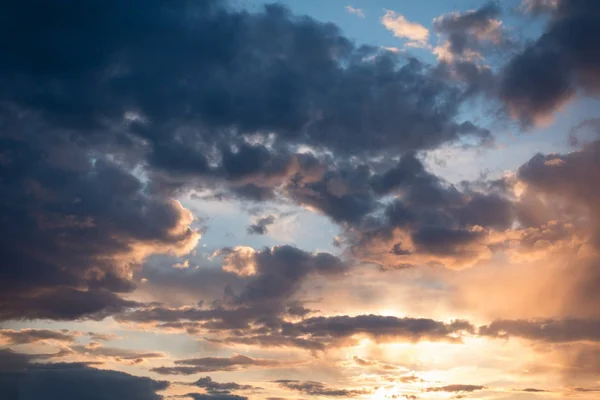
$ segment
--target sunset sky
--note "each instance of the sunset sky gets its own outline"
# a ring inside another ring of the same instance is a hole
[[[286,0],[275,4],[249,0],[3,0],[0,15],[0,400],[162,400],[439,399],[531,400],[600,399],[600,0],[510,0],[493,2],[474,0]]]

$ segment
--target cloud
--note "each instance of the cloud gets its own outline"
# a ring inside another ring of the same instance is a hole
[[[162,381],[157,381],[149,378],[133,376],[125,373],[111,370],[100,370],[81,364],[56,363],[52,364],[30,363],[30,357],[16,353],[8,354],[12,359],[21,361],[8,364],[0,362],[0,390],[7,399],[32,400],[43,398],[50,400],[74,400],[89,397],[91,392],[97,400],[112,400],[116,398],[126,398],[134,400],[159,400],[163,398],[156,392],[168,389],[169,383]],[[0,350],[4,353],[0,360],[7,354],[5,350]]]
[[[269,226],[275,223],[275,215],[268,215],[263,217],[258,218],[255,223],[251,224],[247,229],[248,234],[262,235],[266,234]]]
[[[578,93],[597,97],[600,89],[598,70],[600,72],[600,53],[595,45],[600,37],[599,19],[600,11],[598,3],[593,1],[574,2],[570,1],[558,1],[551,14],[551,18],[543,35],[517,55],[507,64],[502,73],[501,96],[512,115],[526,125],[546,123],[554,113],[568,103]]]
[[[192,215],[176,201],[146,192],[140,179],[122,166],[98,155],[94,161],[74,149],[73,166],[58,165],[49,155],[59,148],[42,149],[44,143],[28,137],[18,140],[2,136],[0,140],[3,153],[8,161],[3,167],[1,184],[3,229],[0,250],[3,262],[0,268],[2,274],[0,319],[39,318],[74,319],[93,315],[97,317],[103,312],[122,309],[135,303],[124,300],[115,293],[131,292],[136,286],[131,277],[146,257],[155,253],[185,254],[197,244],[200,235],[191,229]],[[70,162],[68,155],[59,162]]]
[[[490,2],[475,10],[467,11],[463,13],[454,12],[436,17],[433,22],[435,31],[443,37],[443,42],[434,51],[439,59],[451,62],[457,59],[476,61],[484,56],[481,54],[487,50],[485,46],[492,44],[497,47],[507,45],[509,41],[502,29],[502,21],[498,19],[501,13],[499,6],[495,3]]]
[[[276,368],[289,365],[289,362],[267,359],[252,358],[242,355],[236,355],[229,357],[209,357],[179,360],[175,361],[175,366],[169,367],[157,367],[150,370],[162,375],[190,375],[207,372],[222,371],[234,371],[245,370],[255,368]]]
[[[49,340],[66,343],[70,343],[74,341],[78,333],[66,331],[56,331],[45,329],[22,329],[18,330],[6,329],[2,329],[0,332],[0,338],[3,344],[7,345],[22,344],[26,344]]]
[[[235,248],[226,251],[224,268],[246,274],[248,270],[249,279],[245,287],[237,297],[236,302],[240,304],[254,304],[264,302],[279,302],[288,300],[306,278],[311,275],[318,275],[327,276],[343,274],[347,269],[346,264],[338,258],[328,253],[309,253],[288,245],[262,249],[261,251],[249,251],[245,248]]]
[[[523,12],[535,15],[541,14],[554,11],[558,6],[560,0],[522,0],[521,4],[519,8]]]
[[[348,12],[357,16],[361,18],[365,18],[366,14],[365,16],[364,10],[360,9],[361,8],[356,8],[350,5],[347,5],[345,8],[347,12]]]
[[[426,47],[429,35],[429,30],[419,23],[409,21],[402,15],[390,10],[385,10],[385,14],[381,19],[381,23],[397,37],[410,40],[410,43],[414,43],[421,47]]]
[[[297,323],[284,325],[283,334],[296,336],[305,335],[314,340],[318,340],[335,344],[336,340],[351,338],[356,335],[368,337],[380,342],[395,341],[417,342],[421,340],[458,342],[463,333],[474,332],[474,327],[467,322],[458,320],[447,324],[442,322],[424,318],[401,318],[389,316],[371,315],[341,316],[315,317],[305,319]]]
[[[85,346],[81,345],[72,346],[68,349],[82,356],[95,358],[101,360],[110,360],[129,365],[134,365],[142,363],[150,359],[155,359],[166,358],[168,354],[157,351],[142,351],[123,348],[105,347],[100,343],[96,342],[93,342]]]
[[[111,292],[106,290],[93,290],[58,289],[45,291],[38,295],[26,297],[21,294],[9,299],[3,304],[4,308],[0,310],[0,320],[37,319],[47,319],[64,320],[85,319],[100,320],[111,314],[120,312],[141,305],[137,302],[125,300]]]
[[[544,229],[549,237],[534,236],[540,244],[556,242],[573,242],[573,248],[569,252],[576,262],[572,269],[562,271],[556,278],[568,292],[565,301],[563,315],[571,317],[580,316],[590,317],[599,315],[590,305],[597,296],[600,279],[596,266],[599,259],[599,240],[600,226],[596,223],[599,210],[597,200],[600,193],[588,183],[600,176],[600,164],[597,159],[600,149],[600,142],[596,141],[588,144],[583,149],[566,154],[537,155],[519,168],[518,176],[527,186],[526,195],[540,199],[547,199],[545,206],[539,206],[535,214],[533,209],[524,215],[534,214],[543,223],[549,220],[558,220],[562,222],[549,224],[553,229]]]
[[[230,394],[230,391],[245,390],[252,390],[256,388],[250,385],[243,385],[233,382],[220,383],[212,380],[209,376],[205,376],[200,378],[190,385],[192,385],[204,389],[210,394],[217,394],[221,395]]]
[[[431,387],[424,390],[427,392],[472,392],[481,390],[485,389],[485,386],[477,385],[453,384],[452,385],[448,385],[440,387]]]
[[[2,170],[0,174],[1,216],[4,229],[0,235],[2,319],[98,319],[136,305],[124,295],[136,289],[136,279],[143,263],[154,254],[188,255],[196,246],[201,236],[193,227],[194,215],[174,199],[193,188],[201,188],[246,200],[265,201],[287,196],[303,205],[313,204],[339,222],[354,222],[376,210],[377,200],[369,193],[343,193],[336,191],[336,161],[352,155],[367,162],[371,155],[383,152],[394,154],[429,149],[467,137],[488,138],[490,133],[470,123],[457,121],[464,88],[439,78],[429,66],[414,59],[402,60],[376,47],[356,46],[333,25],[298,17],[280,5],[268,5],[256,12],[233,10],[220,0],[189,3],[144,2],[144,12],[140,14],[137,2],[110,1],[93,19],[82,9],[40,2],[26,6],[15,0],[6,5],[9,22],[0,28],[6,55],[0,64],[4,92],[0,96]],[[419,26],[397,18],[396,22],[410,38],[420,40],[427,36]],[[311,147],[319,156],[296,151],[303,146]],[[28,34],[37,31],[41,41]],[[259,232],[269,224],[262,220]]]
[[[591,341],[596,342],[600,341],[600,321],[587,319],[569,319],[559,320],[550,319],[546,320],[500,320],[494,321],[490,324],[479,328],[479,334],[485,336],[499,337],[504,338],[517,337],[535,341],[540,341],[552,343],[559,343],[581,341]]]
[[[337,389],[326,387],[323,383],[314,381],[283,380],[278,380],[274,382],[277,383],[281,386],[287,389],[303,393],[312,396],[342,397],[353,397],[363,395],[368,393],[368,391],[362,390]]]
[[[218,394],[220,393],[212,394],[205,394],[191,393],[184,396],[196,400],[248,400],[248,397],[231,394]]]

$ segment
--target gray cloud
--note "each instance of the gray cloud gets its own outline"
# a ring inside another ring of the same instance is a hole
[[[555,343],[579,341],[592,341],[596,342],[600,341],[600,321],[596,320],[580,319],[569,319],[559,320],[549,319],[547,320],[497,320],[488,325],[479,328],[479,334],[485,336],[501,337],[505,338],[518,337],[537,341],[541,341]]]
[[[270,215],[263,217],[259,218],[255,223],[248,226],[247,231],[250,234],[262,235],[267,234],[268,226],[273,224],[276,219],[274,215]]]
[[[275,368],[287,365],[290,363],[276,360],[252,358],[242,355],[236,355],[229,357],[209,357],[179,360],[175,361],[175,366],[169,367],[163,367],[153,368],[152,371],[163,375],[189,375],[206,372],[223,371],[231,371],[244,370],[252,368]]]
[[[0,354],[5,361],[0,362],[0,390],[7,399],[34,400],[42,398],[50,400],[75,400],[89,397],[91,392],[97,400],[113,400],[117,398],[125,398],[135,400],[159,400],[163,398],[157,392],[168,388],[169,384],[163,381],[157,381],[149,378],[133,376],[125,373],[109,370],[99,370],[83,364],[71,363],[40,364],[30,362],[32,357],[0,350]],[[14,361],[6,363],[5,356]]]
[[[191,393],[184,396],[196,400],[248,400],[248,397],[225,393],[225,394],[216,393],[214,394],[205,394]]]
[[[17,344],[23,344],[34,343],[39,341],[50,340],[68,343],[75,341],[75,334],[68,331],[56,331],[44,329],[21,329],[19,330],[3,329],[0,332],[0,338],[6,339],[6,345]]]
[[[449,385],[438,387],[431,387],[424,390],[430,392],[472,392],[481,390],[485,389],[485,386],[477,385],[455,384],[451,384],[453,385]]]
[[[576,1],[559,0],[556,7],[552,9],[551,19],[543,35],[511,60],[503,70],[501,85],[501,96],[514,116],[518,118],[525,124],[530,124],[547,117],[567,102],[578,92],[589,95],[597,96],[600,92],[599,76],[600,66],[600,52],[596,45],[600,35],[599,20],[600,12],[599,3],[592,0]]]
[[[246,390],[252,390],[257,389],[253,386],[249,385],[243,385],[233,382],[226,382],[222,383],[216,382],[208,376],[200,378],[191,384],[197,387],[205,389],[209,394],[216,395],[225,395],[230,394],[231,391]]]
[[[330,341],[336,339],[348,338],[354,335],[364,335],[377,340],[403,340],[411,342],[426,340],[455,342],[460,340],[460,334],[467,332],[474,332],[474,327],[467,322],[458,320],[448,324],[430,319],[420,318],[400,318],[388,316],[370,315],[359,315],[354,317],[346,316],[318,317],[309,318],[295,324],[284,325],[283,333],[294,335],[307,335],[312,338],[318,340]]]
[[[368,393],[367,391],[361,390],[337,389],[327,387],[323,383],[314,381],[283,380],[274,381],[284,388],[312,396],[341,397],[354,397]]]

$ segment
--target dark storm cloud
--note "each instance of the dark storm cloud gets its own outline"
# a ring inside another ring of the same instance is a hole
[[[255,13],[231,10],[222,1],[112,1],[87,4],[27,0],[7,2],[0,26],[0,45],[5,50],[0,65],[0,189],[1,255],[0,314],[3,318],[100,318],[134,305],[118,295],[136,288],[131,278],[147,255],[166,252],[181,255],[191,251],[199,236],[189,228],[192,216],[169,197],[181,189],[200,186],[252,201],[274,200],[282,186],[298,189],[285,191],[294,201],[319,209],[337,221],[355,223],[378,208],[378,202],[366,183],[368,167],[357,167],[349,178],[332,168],[327,177],[318,177],[326,168],[315,156],[294,153],[297,144],[329,151],[333,160],[350,153],[360,157],[383,151],[398,153],[432,148],[470,135],[486,141],[490,133],[470,123],[456,120],[464,92],[440,78],[424,63],[378,52],[375,48],[353,45],[334,25],[321,23],[307,17],[297,17],[281,6],[271,5]],[[258,278],[242,296],[253,297],[265,280],[282,278],[283,294],[295,285],[295,277],[288,283],[287,276]],[[389,185],[389,176],[378,185]]]
[[[10,349],[6,349],[2,348],[4,349],[0,349],[0,373],[3,372],[17,371],[25,369],[28,365],[30,361],[32,361],[36,358],[35,355],[20,353],[14,351]]]
[[[297,17],[279,5],[268,5],[259,13],[226,10],[222,1],[174,2],[165,3],[155,0],[144,3],[144,12],[139,12],[138,1],[113,1],[87,7],[31,0],[25,3],[16,1],[8,3],[1,37],[16,37],[20,40],[3,40],[6,56],[0,68],[6,90],[2,98],[21,109],[37,111],[49,123],[62,127],[90,131],[118,125],[127,113],[133,126],[128,130],[150,142],[153,156],[149,160],[164,169],[172,163],[176,170],[206,170],[206,163],[201,155],[194,156],[195,143],[209,142],[233,128],[240,133],[273,132],[281,139],[351,151],[399,148],[406,150],[428,148],[459,137],[462,133],[454,120],[461,97],[461,91],[433,78],[426,66],[414,59],[401,66],[393,55],[381,54],[373,61],[365,61],[378,52],[374,48],[357,47],[341,34],[336,26],[318,22],[308,17]],[[187,156],[178,158],[172,156],[188,147]]]
[[[551,19],[544,34],[511,60],[502,73],[501,96],[508,106],[512,114],[526,124],[549,117],[555,111],[567,102],[578,92],[588,95],[597,96],[600,92],[600,53],[597,43],[600,38],[600,4],[593,0],[570,1],[559,0],[551,15]]]
[[[248,226],[247,231],[250,234],[263,235],[267,233],[268,226],[273,224],[276,219],[274,215],[270,215],[263,217],[259,218],[255,223]]]
[[[0,332],[0,338],[4,339],[8,345],[34,343],[39,341],[50,340],[69,343],[75,341],[75,334],[68,331],[56,331],[44,329],[23,329],[19,330],[3,329]]]
[[[279,360],[253,358],[242,355],[236,355],[229,357],[209,357],[178,360],[175,361],[175,366],[153,368],[152,371],[163,375],[191,375],[205,372],[224,371],[233,371],[244,370],[254,368],[274,368],[289,365],[289,362],[277,361]]]
[[[328,387],[324,384],[320,382],[312,381],[284,380],[278,380],[274,382],[277,383],[284,388],[302,393],[311,396],[343,397],[353,397],[363,395],[369,392],[362,390],[336,389]]]
[[[191,215],[177,203],[167,198],[146,193],[140,179],[120,165],[98,154],[86,153],[72,156],[73,165],[64,165],[69,158],[68,152],[57,161],[47,152],[58,149],[55,145],[44,149],[45,140],[33,141],[0,137],[3,159],[0,169],[0,217],[2,224],[0,235],[0,275],[0,319],[29,318],[74,319],[92,315],[98,319],[107,312],[114,312],[136,304],[122,299],[114,293],[131,291],[135,287],[130,275],[147,255],[157,252],[185,252],[195,244],[199,235],[190,229]]]
[[[428,171],[414,153],[403,154],[394,165],[378,171],[365,164],[352,166],[340,165],[324,174],[322,179],[308,183],[297,182],[286,187],[287,194],[298,202],[316,209],[328,216],[336,222],[358,229],[373,230],[376,220],[391,227],[449,224],[464,226],[471,225],[482,225],[488,227],[506,226],[512,217],[509,203],[498,195],[493,197],[485,193],[463,193]],[[386,203],[382,202],[382,197],[392,194],[399,196],[396,201]],[[384,221],[372,216],[384,208]]]
[[[96,369],[83,364],[73,363],[40,364],[30,362],[30,357],[20,357],[20,361],[7,364],[0,361],[0,390],[5,398],[9,399],[30,400],[44,399],[53,400],[72,400],[89,398],[91,392],[97,400],[113,400],[117,398],[125,398],[135,400],[159,400],[163,398],[155,392],[167,389],[169,384],[163,381],[157,381],[149,378],[133,376],[122,372]],[[0,349],[1,360],[7,355],[14,359],[19,358],[19,353],[9,354]]]
[[[141,304],[139,303],[125,300],[110,291],[102,290],[91,290],[83,291],[68,288],[46,291],[39,295],[26,296],[22,294],[14,295],[0,302],[0,320],[23,319],[43,319],[70,320],[84,318],[95,320],[100,320],[109,315],[127,310]]]

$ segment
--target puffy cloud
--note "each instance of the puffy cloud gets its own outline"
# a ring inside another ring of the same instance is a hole
[[[397,37],[409,40],[419,46],[426,46],[429,35],[429,30],[419,23],[407,21],[406,17],[391,10],[387,10],[381,19],[381,23]]]
[[[196,246],[200,234],[192,229],[193,215],[172,198],[191,188],[206,188],[253,201],[264,201],[284,194],[301,204],[318,208],[340,223],[354,223],[375,211],[379,204],[367,186],[350,188],[337,171],[336,160],[351,154],[366,161],[370,155],[384,151],[396,154],[431,148],[469,136],[487,140],[490,132],[458,119],[463,89],[438,77],[430,67],[413,59],[404,62],[375,48],[354,45],[333,25],[295,16],[282,6],[270,5],[255,13],[231,9],[223,2],[144,2],[144,13],[139,12],[138,1],[106,3],[91,19],[88,10],[33,0],[7,4],[7,22],[0,31],[6,55],[0,64],[2,78],[0,151],[2,155],[0,182],[2,230],[0,252],[3,260],[0,305],[0,318],[98,319],[138,304],[120,297],[136,288],[134,277],[148,256],[163,253],[184,256]],[[270,275],[266,278],[257,277],[250,287],[277,277],[283,295],[297,287],[295,277]],[[308,145],[319,157],[296,150]],[[258,231],[266,230],[269,220],[259,221]],[[240,296],[254,296],[258,289],[250,289]],[[416,25],[407,24],[415,39]],[[367,176],[358,168],[357,181]],[[319,264],[326,256],[314,256]]]
[[[281,298],[286,299],[293,293],[304,278],[311,274],[328,275],[343,274],[347,268],[342,260],[328,253],[322,253],[310,254],[290,246],[281,246],[259,252],[255,256],[257,264],[257,273],[256,278],[250,281],[240,296],[239,301],[244,302],[251,302],[267,300],[269,301]]]
[[[44,143],[27,137],[21,141],[3,136],[0,141],[6,160],[1,169],[2,219],[4,228],[0,234],[1,239],[0,254],[4,261],[0,269],[1,275],[0,318],[39,318],[72,319],[118,310],[136,304],[120,298],[116,293],[134,290],[133,274],[146,257],[155,253],[185,254],[195,246],[200,235],[191,229],[192,215],[177,202],[159,195],[148,193],[140,179],[121,165],[104,157],[92,153],[71,156],[79,163],[70,166],[58,164],[50,158],[48,153],[54,146],[42,150]]]
[[[284,245],[257,251],[247,248],[237,248],[226,250],[224,268],[246,275],[251,276],[245,287],[237,297],[236,302],[240,304],[255,304],[263,302],[276,302],[287,301],[305,279],[311,275],[320,275],[324,276],[342,274],[347,270],[346,264],[338,258],[328,253],[309,253],[288,245]]]
[[[543,35],[511,60],[504,69],[502,76],[501,95],[513,116],[526,124],[543,123],[549,120],[553,113],[571,100],[577,92],[594,96],[598,95],[600,88],[600,52],[595,44],[600,37],[599,18],[600,13],[599,4],[594,1],[573,1],[559,0],[553,8],[551,19]]]
[[[1,67],[7,89],[2,97],[21,109],[36,111],[54,127],[73,128],[90,133],[108,129],[119,135],[141,137],[149,146],[149,162],[161,170],[203,174],[211,168],[216,142],[233,139],[228,131],[243,135],[272,131],[281,140],[354,151],[385,149],[391,146],[407,149],[423,148],[457,138],[460,134],[452,122],[456,112],[457,91],[432,77],[425,66],[415,61],[403,67],[386,55],[377,56],[375,62],[366,61],[377,49],[354,46],[334,25],[320,23],[309,18],[298,18],[281,6],[271,4],[258,13],[229,10],[222,1],[212,0],[201,3],[176,2],[167,6],[158,1],[144,2],[146,12],[139,14],[136,1],[125,3],[114,1],[97,14],[94,21],[80,8],[52,7],[46,3],[33,1],[26,6],[15,1],[6,7],[14,24],[3,28],[5,33],[17,33],[20,41],[6,41],[7,56]],[[422,41],[428,31],[417,24],[405,22],[403,32],[411,38]],[[42,51],[61,55],[39,68]],[[43,34],[43,48],[35,38],[25,34],[34,26]],[[49,19],[36,19],[38,14],[63,16],[60,28]],[[232,176],[241,177],[223,160],[223,170]],[[52,81],[61,89],[60,95],[52,91]],[[205,40],[207,31],[213,35],[213,41]],[[44,93],[33,101],[36,89]],[[127,132],[114,132],[124,124]],[[403,126],[403,134],[397,135],[397,126]],[[17,70],[21,78],[10,80]],[[230,151],[223,149],[223,159],[227,158]],[[81,39],[68,41],[65,37]],[[130,22],[125,28],[123,19]]]
[[[460,13],[455,12],[436,17],[433,22],[435,31],[444,38],[441,46],[436,47],[434,51],[441,60],[452,61],[456,58],[471,61],[476,61],[483,56],[482,53],[485,49],[486,44],[492,43],[497,46],[506,45],[508,41],[502,29],[502,21],[498,19],[501,13],[499,6],[495,3],[490,2],[478,9]]]

